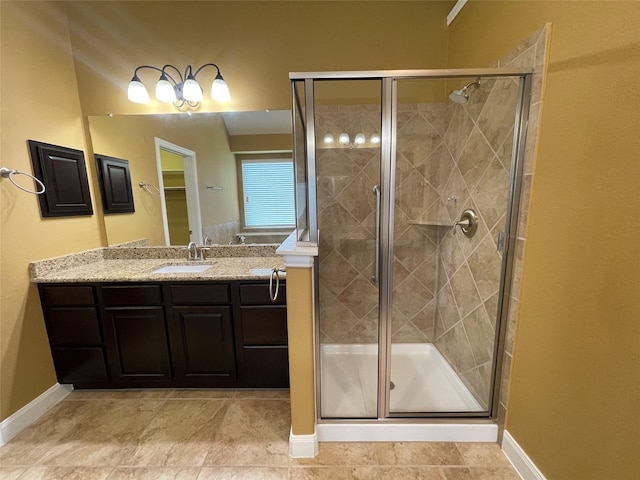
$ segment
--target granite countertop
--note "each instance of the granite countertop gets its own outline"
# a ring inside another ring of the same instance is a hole
[[[91,250],[61,257],[33,262],[29,264],[31,282],[38,283],[79,282],[137,282],[226,280],[269,279],[272,268],[284,268],[283,258],[275,254],[275,245],[257,245],[255,246],[215,246],[210,249],[206,260],[188,261],[184,247],[110,247]],[[155,269],[170,265],[211,265],[205,271],[197,273],[151,273]]]

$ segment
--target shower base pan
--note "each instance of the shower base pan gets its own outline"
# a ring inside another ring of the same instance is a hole
[[[323,422],[318,424],[318,441],[463,441],[492,442],[497,440],[497,425],[489,420],[405,419],[396,421],[392,420],[377,421],[377,373],[378,365],[376,344],[323,344],[321,348],[322,379],[321,384],[321,405]],[[390,408],[392,413],[429,412],[478,412],[484,410],[433,344],[392,344]]]

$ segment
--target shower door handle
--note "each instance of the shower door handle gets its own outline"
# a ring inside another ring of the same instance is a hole
[[[372,282],[377,285],[378,284],[379,270],[379,254],[380,244],[379,240],[380,222],[381,191],[379,185],[375,185],[372,190],[376,197],[376,213],[375,236],[375,267],[374,274],[371,278]]]

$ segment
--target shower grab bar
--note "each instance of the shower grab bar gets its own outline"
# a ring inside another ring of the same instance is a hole
[[[371,280],[374,284],[378,285],[379,267],[379,254],[380,244],[379,240],[380,222],[381,191],[379,185],[375,185],[372,190],[376,197],[376,215],[375,238],[375,269],[374,274],[371,278]]]

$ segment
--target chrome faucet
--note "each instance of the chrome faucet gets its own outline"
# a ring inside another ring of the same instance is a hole
[[[206,252],[212,249],[206,245],[198,246],[195,242],[191,241],[186,247],[187,253],[187,259],[191,261],[200,260],[206,260]]]
[[[198,248],[195,242],[191,241],[187,246],[186,248],[187,252],[187,259],[190,260],[198,260],[199,258],[199,253]]]

